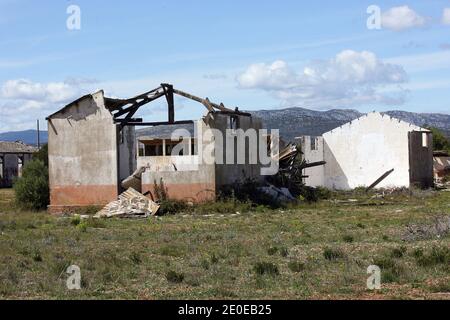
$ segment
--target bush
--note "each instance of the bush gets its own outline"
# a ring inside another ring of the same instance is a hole
[[[169,199],[165,199],[160,201],[159,206],[160,204],[160,208],[158,211],[158,215],[172,215],[185,211],[188,207],[187,203],[184,202],[179,200]]]
[[[334,261],[345,257],[345,254],[341,249],[337,248],[325,248],[323,252],[323,255],[325,259],[332,261]]]
[[[183,273],[178,273],[175,271],[171,270],[166,273],[166,279],[168,282],[175,283],[179,283],[183,282],[184,278],[185,277]]]
[[[400,246],[402,247],[392,249],[391,252],[391,257],[394,258],[402,258],[407,251],[407,248],[404,246]]]
[[[87,232],[88,226],[87,222],[85,221],[83,221],[79,223],[76,227],[76,228],[82,232]]]
[[[432,127],[428,127],[428,129],[432,132],[433,136],[433,149],[436,150],[441,150],[450,152],[450,140],[444,135],[442,131],[436,128]]]
[[[344,242],[349,243],[353,243],[354,241],[354,237],[351,235],[347,235],[349,234],[345,235],[342,237]]]
[[[288,268],[293,272],[298,273],[304,270],[305,268],[305,267],[304,263],[297,261],[290,261],[288,264]]]
[[[404,267],[395,261],[393,258],[389,257],[379,257],[374,260],[374,265],[376,265],[381,268],[382,274],[382,281],[388,283],[396,282],[399,283],[405,272],[405,271]]]
[[[72,217],[70,222],[71,222],[72,225],[77,226],[81,223],[81,219],[80,216],[75,216],[73,217]]]
[[[38,151],[33,154],[33,159],[42,161],[47,168],[48,168],[48,144],[44,144]]]
[[[273,276],[279,274],[279,271],[277,265],[267,262],[257,262],[259,263],[255,264],[254,269],[255,273],[259,275],[263,275],[265,274]]]
[[[27,209],[38,210],[45,209],[49,203],[49,190],[48,169],[42,161],[38,160],[33,160],[24,166],[21,178],[17,179],[14,184],[14,189],[16,196],[16,200],[19,205],[20,206]]]
[[[436,265],[440,264],[449,265],[450,263],[450,249],[446,247],[433,247],[430,253],[428,254],[421,253],[417,252],[415,255],[416,260],[417,264],[423,267],[433,266]]]

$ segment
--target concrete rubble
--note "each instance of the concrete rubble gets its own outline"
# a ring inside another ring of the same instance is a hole
[[[130,188],[120,195],[118,200],[110,203],[106,206],[93,217],[98,218],[110,218],[114,217],[127,218],[143,218],[151,216],[157,213],[159,209],[159,205],[132,188]]]
[[[132,188],[137,191],[140,192],[142,191],[142,174],[146,171],[145,167],[141,167],[135,171],[132,175],[123,181],[122,181],[121,185],[124,189],[128,189]]]
[[[270,196],[276,201],[283,202],[294,202],[298,200],[294,197],[293,197],[288,188],[278,188],[270,184],[266,187],[263,187],[259,188],[260,191],[265,193]]]

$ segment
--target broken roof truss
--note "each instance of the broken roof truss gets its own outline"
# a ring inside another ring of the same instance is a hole
[[[193,100],[202,104],[206,107],[209,112],[214,113],[221,113],[248,116],[252,116],[248,113],[242,112],[237,108],[234,110],[227,108],[222,104],[217,104],[210,102],[208,98],[204,99],[198,97],[182,91],[173,88],[173,85],[167,84],[161,84],[161,86],[145,93],[129,99],[115,99],[105,97],[105,106],[113,115],[115,122],[120,124],[122,127],[127,126],[152,126],[176,124],[182,124],[193,123],[192,120],[175,121],[175,113],[174,109],[175,105],[174,100],[174,94]],[[168,121],[164,122],[143,122],[143,119],[139,118],[133,118],[137,111],[143,106],[162,97],[165,97],[168,105]]]

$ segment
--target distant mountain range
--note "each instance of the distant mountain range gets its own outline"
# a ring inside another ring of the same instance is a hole
[[[301,108],[287,108],[289,109],[271,110],[249,111],[254,115],[262,119],[266,128],[271,129],[280,129],[280,135],[286,141],[291,141],[296,137],[303,135],[320,135],[364,115],[356,110],[344,109],[340,109],[325,111],[317,111]],[[443,131],[446,136],[450,138],[450,114],[424,113],[417,113],[402,111],[388,111],[384,113],[390,116],[419,126],[430,126],[435,127]],[[27,130],[25,131],[0,133],[0,141],[22,141],[28,144],[36,145],[37,141],[37,130]],[[137,129],[137,136],[150,135],[162,135],[167,136],[167,127],[160,127]],[[46,143],[48,139],[47,131],[41,131],[40,135],[41,139],[41,143]]]
[[[254,115],[262,119],[267,129],[280,128],[280,136],[287,141],[291,141],[296,137],[303,135],[313,135],[318,136],[364,115],[356,110],[340,109],[325,111],[317,111],[301,108],[290,108],[279,110],[264,110],[250,112]],[[388,111],[383,113],[395,118],[420,126],[430,126],[435,127],[443,131],[446,136],[450,137],[450,114],[424,113],[416,113],[401,111]]]
[[[0,141],[21,141],[27,144],[32,145],[37,145],[37,130],[24,130],[26,131],[22,131],[10,132],[0,133]],[[47,131],[40,131],[40,140],[41,144],[43,144],[47,143],[48,139],[48,135]]]

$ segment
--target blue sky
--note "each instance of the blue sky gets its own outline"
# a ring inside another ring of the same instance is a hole
[[[401,109],[408,111],[449,113],[450,97],[450,0],[386,1],[187,1],[102,1],[0,0],[0,132],[33,128],[36,119],[41,119],[83,94],[103,88],[108,96],[128,97],[156,87],[163,82],[173,83],[175,87],[226,105],[248,110],[271,109],[296,106],[320,110],[335,108],[350,108],[362,111]],[[177,98],[177,120],[197,118],[204,112],[203,106]],[[146,107],[140,115],[151,121],[165,120],[166,113],[162,100]],[[377,5],[381,10],[381,30],[368,30],[366,22],[370,15],[366,11],[369,5]],[[77,5],[81,11],[81,30],[68,30],[66,22],[70,15],[66,11],[70,5]]]

